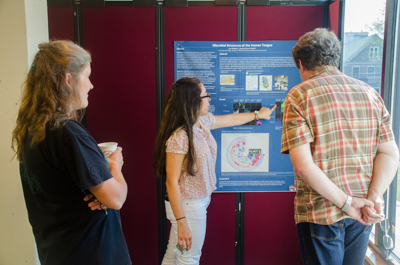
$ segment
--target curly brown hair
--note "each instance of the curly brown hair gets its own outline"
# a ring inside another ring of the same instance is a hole
[[[50,129],[62,127],[66,120],[71,119],[79,120],[83,114],[83,110],[77,111],[73,109],[79,99],[78,95],[76,91],[77,77],[91,61],[91,56],[87,51],[70,41],[62,40],[58,40],[45,43],[39,44],[39,50],[36,54],[23,86],[22,100],[16,123],[17,123],[12,135],[12,148],[15,152],[18,160],[23,163],[22,151],[28,134],[32,137],[29,146],[33,147],[46,138],[46,127],[51,124]],[[69,88],[66,83],[66,73],[72,74],[72,89]]]
[[[316,67],[324,65],[331,65],[339,67],[340,58],[341,52],[341,44],[339,40],[333,32],[325,28],[318,28],[314,30],[303,35],[299,40],[292,50],[292,56],[297,68],[300,68],[299,61],[300,59],[303,66],[308,70],[314,71]]]
[[[185,164],[187,171],[190,175],[194,175],[196,173],[193,168],[195,163],[195,148],[193,142],[193,126],[199,116],[199,112],[201,105],[201,82],[199,79],[192,77],[184,77],[175,82],[169,92],[166,105],[162,117],[156,140],[155,146],[153,168],[154,172],[157,177],[166,176],[166,142],[174,132],[182,128],[187,133],[189,141],[189,146]]]

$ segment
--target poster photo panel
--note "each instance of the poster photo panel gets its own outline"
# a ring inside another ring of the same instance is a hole
[[[237,6],[190,6],[185,8],[177,7],[165,7],[165,37],[166,93],[167,94],[172,84],[175,80],[174,75],[174,41],[198,41],[203,40],[212,41],[216,40],[229,41],[235,41],[237,37]],[[211,197],[211,203],[208,208],[207,219],[207,230],[200,263],[212,265],[227,264],[235,264],[235,193],[226,194],[213,194]]]

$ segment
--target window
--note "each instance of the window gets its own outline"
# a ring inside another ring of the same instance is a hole
[[[358,78],[360,77],[359,72],[360,74],[360,67],[356,66],[358,67],[353,66],[352,77],[357,78]]]
[[[392,125],[397,144],[399,147],[400,129],[400,93],[399,89],[400,83],[400,41],[400,29],[397,27],[395,35],[393,39],[392,51],[393,56],[389,56],[392,58],[394,57],[391,69],[392,71],[385,74],[388,76],[393,76],[391,84],[385,85],[385,90],[387,86],[391,88],[387,92],[385,91],[385,104],[390,106],[392,118]],[[394,244],[394,248],[390,258],[394,259],[396,263],[400,263],[400,230],[395,228],[400,226],[400,209],[397,208],[400,206],[400,183],[399,179],[400,169],[400,163],[399,165],[397,175],[391,185],[389,190],[386,195],[386,204],[388,216],[390,223],[390,228],[388,234],[393,238]],[[396,7],[393,16],[399,18],[399,4],[396,0]],[[386,47],[386,49],[390,49],[392,47]]]
[[[369,57],[372,58],[377,58],[379,55],[379,47],[370,47],[369,53]]]
[[[342,42],[343,44],[343,60],[341,68],[342,72],[367,83],[380,93],[382,85],[378,75],[382,72],[382,58],[384,31],[385,14],[386,0],[379,0],[369,1],[367,6],[364,0],[349,0],[345,2],[344,34]],[[375,77],[372,81],[370,77]]]
[[[375,67],[371,66],[373,67],[368,67],[368,77],[375,77]]]
[[[349,0],[345,2],[344,36],[343,42],[343,56],[342,71],[347,74],[366,82],[377,90],[383,97],[387,108],[391,114],[392,118],[392,127],[398,146],[400,135],[400,34],[400,28],[398,27],[399,11],[399,1],[379,0],[369,1],[367,6],[364,0]],[[386,228],[380,224],[375,225],[369,241],[378,248],[384,256],[388,257],[387,264],[400,264],[400,209],[396,209],[400,206],[400,182],[396,176],[389,188],[384,197],[386,206],[385,210],[386,218],[390,221]],[[383,46],[385,19],[387,19],[388,33],[388,38],[385,42],[385,48]],[[382,94],[382,83],[376,79],[385,80],[383,85],[384,89]],[[388,237],[395,243],[388,246]],[[386,56],[386,62],[382,61],[384,49]],[[387,9],[390,14],[385,14],[386,8],[386,4],[390,5]],[[382,71],[383,62],[385,65],[385,71]],[[399,163],[398,176],[400,173],[400,165]],[[362,77],[367,77],[364,81]],[[362,68],[360,73],[360,65]]]

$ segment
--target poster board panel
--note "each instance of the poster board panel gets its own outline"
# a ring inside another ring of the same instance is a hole
[[[329,25],[331,30],[340,38],[340,36],[338,36],[339,30],[339,21],[340,1],[336,1],[332,3],[331,3],[329,7],[329,19],[330,17]]]
[[[323,15],[324,11],[323,6],[247,6],[247,18],[246,39],[247,41],[270,40],[298,40],[300,36],[318,27],[323,27]]]
[[[74,12],[72,6],[48,6],[48,13],[49,35],[49,39],[52,40],[56,39],[61,40],[61,39],[75,41],[74,28],[74,15],[73,17]]]
[[[132,260],[136,264],[158,264],[157,247],[158,237],[157,180],[152,171],[153,150],[156,133],[156,111],[155,34],[151,34],[155,29],[155,7],[134,7],[111,6],[107,7],[83,7],[84,38],[85,46],[92,54],[92,73],[91,78],[94,88],[89,94],[89,105],[87,111],[88,130],[98,142],[115,141],[123,148],[124,162],[123,173],[128,186],[128,197],[121,211],[122,225]],[[153,254],[148,256],[150,246],[152,246]]]
[[[296,226],[294,220],[294,193],[272,193],[246,193],[245,206],[245,231],[244,258],[245,264],[257,264],[266,260],[270,264],[291,264],[298,265],[302,264],[300,251],[297,238]],[[297,40],[305,33],[323,25],[323,15],[324,11],[323,6],[299,6],[295,7],[285,6],[271,6],[259,7],[247,7],[247,41],[274,40]]]
[[[237,6],[190,6],[185,8],[177,7],[165,7],[165,49],[166,59],[165,63],[166,67],[166,90],[168,92],[174,80],[174,41],[235,41],[237,37]],[[200,263],[212,265],[229,264],[235,264],[235,193],[229,194],[213,194],[208,211],[207,222],[207,229],[205,242]]]

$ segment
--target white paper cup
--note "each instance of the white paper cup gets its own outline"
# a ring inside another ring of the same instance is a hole
[[[118,144],[117,142],[106,142],[98,144],[98,145],[101,150],[107,157],[111,155],[117,148]]]

